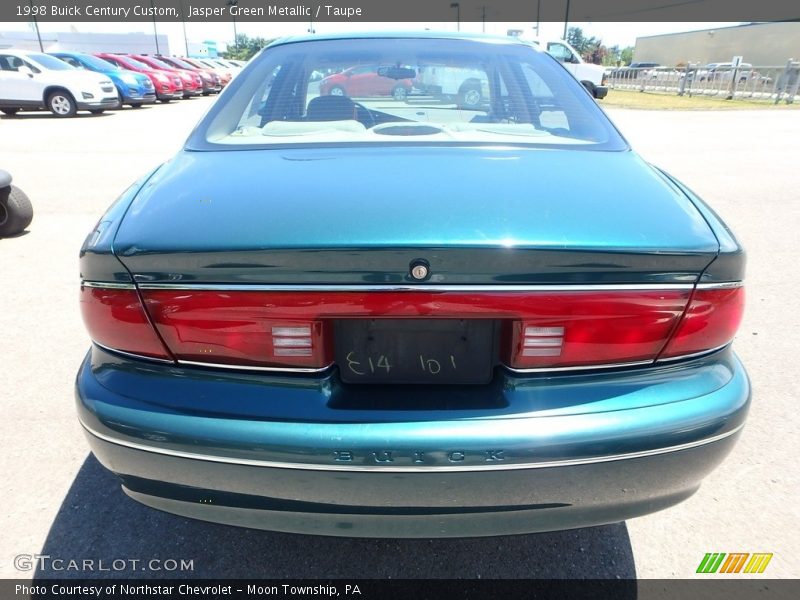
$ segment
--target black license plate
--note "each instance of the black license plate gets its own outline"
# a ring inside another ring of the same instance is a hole
[[[387,384],[391,383],[414,384],[485,384],[491,380],[496,354],[496,322],[491,320],[427,319],[360,319],[335,321],[336,360],[343,381],[349,383]]]

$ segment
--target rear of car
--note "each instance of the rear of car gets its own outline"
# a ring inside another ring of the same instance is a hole
[[[421,34],[291,39],[276,42],[254,60],[206,115],[177,156],[127,189],[100,221],[81,249],[81,310],[93,344],[77,376],[76,398],[80,420],[98,460],[120,477],[126,493],[149,506],[199,519],[275,530],[347,536],[410,537],[495,535],[572,528],[618,521],[662,509],[688,498],[730,451],[743,428],[751,396],[746,373],[730,347],[743,311],[744,251],[717,215],[684,186],[636,155],[593,101],[553,58],[518,41]],[[316,75],[379,62],[398,81],[426,68],[478,70],[488,87],[484,103],[470,108],[434,96],[353,98],[321,93]],[[587,195],[583,180],[599,182]]]

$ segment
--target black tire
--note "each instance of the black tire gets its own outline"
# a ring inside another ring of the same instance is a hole
[[[391,94],[394,100],[402,102],[407,100],[408,96],[408,92],[407,88],[401,85],[397,85],[392,89]]]
[[[104,113],[105,109],[90,109],[89,112],[94,115],[99,115]]]
[[[47,107],[56,117],[63,118],[74,117],[77,112],[77,105],[72,95],[65,90],[56,90],[48,95],[46,102]]]
[[[338,86],[333,86],[329,91],[329,95],[338,96],[347,96],[347,94],[343,87],[336,85]]]
[[[17,108],[2,108],[0,111],[1,112],[7,115],[12,116],[16,115],[19,111],[21,109]]]
[[[142,103],[132,103],[130,104],[131,108],[140,108],[142,107]]]
[[[160,100],[161,103],[166,104],[170,103],[171,99],[169,98],[165,98]]]
[[[479,85],[465,84],[459,89],[458,96],[458,105],[461,107],[470,109],[479,107],[483,99],[481,90]]]
[[[4,237],[16,234],[22,231],[31,223],[33,216],[33,211],[31,203],[27,196],[16,186],[13,185],[0,189],[0,237]]]

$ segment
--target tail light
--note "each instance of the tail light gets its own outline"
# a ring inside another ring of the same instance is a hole
[[[673,358],[703,352],[724,346],[732,341],[743,316],[745,295],[744,288],[740,286],[735,288],[707,289],[698,288],[694,293],[684,316],[680,324],[660,358]]]
[[[86,287],[82,289],[83,317],[93,339],[103,346],[145,356],[188,362],[248,367],[320,369],[333,363],[333,320],[356,318],[448,318],[491,319],[501,322],[500,361],[514,369],[588,368],[633,363],[652,363],[658,358],[675,358],[717,348],[731,341],[743,314],[743,288],[642,290],[501,292],[433,292],[421,291],[379,292],[157,290],[103,289]]]
[[[83,286],[81,290],[80,305],[83,319],[92,340],[105,347],[112,349],[152,358],[171,359],[150,323],[139,299],[137,291],[132,289],[95,288]]]

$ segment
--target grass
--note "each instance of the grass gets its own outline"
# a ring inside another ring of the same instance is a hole
[[[599,101],[601,106],[649,110],[701,110],[784,109],[795,109],[800,108],[800,103],[788,104],[782,101],[779,105],[775,105],[773,100],[768,101],[764,100],[759,101],[742,99],[728,100],[718,97],[694,96],[679,96],[673,93],[642,92],[631,90],[610,89],[606,98]]]

